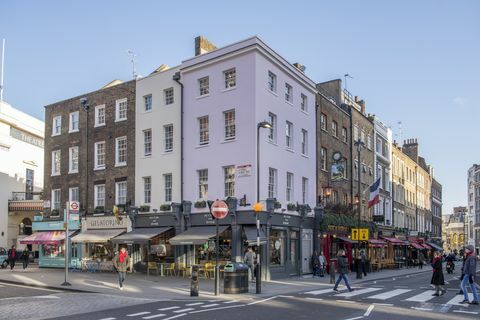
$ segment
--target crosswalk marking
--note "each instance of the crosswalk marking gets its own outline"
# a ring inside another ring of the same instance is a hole
[[[331,288],[327,289],[326,289],[311,291],[303,293],[305,294],[318,295],[328,293],[332,293],[333,291],[333,289]]]
[[[130,317],[134,317],[144,315],[149,314],[152,312],[144,311],[146,312],[141,312],[133,314],[127,314],[126,316]]]
[[[186,304],[186,306],[193,306],[205,304],[202,302],[196,302],[198,303],[194,303]]]
[[[232,300],[230,301],[222,302],[225,304],[229,304],[234,303],[239,301],[236,300]]]
[[[381,290],[383,289],[379,288],[366,288],[364,289],[356,290],[351,292],[347,292],[335,295],[337,297],[351,297],[367,293]]]
[[[182,309],[173,311],[175,313],[181,313],[196,310],[193,308],[184,308],[186,309]]]
[[[464,300],[464,296],[463,294],[461,295],[457,295],[446,303],[447,304],[461,306],[468,306],[468,304],[461,304],[460,302]],[[468,293],[468,295],[470,302],[473,298],[473,294],[472,293]]]
[[[382,300],[386,300],[399,295],[412,291],[411,289],[396,289],[391,291],[385,292],[371,296],[368,297],[368,299],[375,299]]]
[[[216,303],[212,303],[214,304],[204,305],[200,307],[202,308],[206,308],[220,305]]]
[[[433,290],[428,290],[421,293],[407,299],[404,300],[406,301],[421,302],[425,302],[435,297],[431,295],[436,292]]]
[[[98,320],[116,320],[116,318],[115,317],[111,317],[109,318],[103,318]]]
[[[145,319],[145,320],[157,318],[165,316],[165,314],[156,314],[154,315],[148,316],[141,318],[144,319]]]
[[[174,307],[161,308],[157,310],[161,311],[165,311],[177,309],[181,308],[178,306],[172,306]]]

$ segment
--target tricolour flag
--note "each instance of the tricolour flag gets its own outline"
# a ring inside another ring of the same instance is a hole
[[[379,191],[380,183],[381,179],[379,177],[370,188],[370,195],[368,203],[368,208],[369,208],[380,202]]]

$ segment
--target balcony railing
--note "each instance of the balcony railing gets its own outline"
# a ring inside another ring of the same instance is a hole
[[[12,195],[10,201],[17,201],[34,200],[38,201],[39,200],[43,200],[43,192],[12,192]]]

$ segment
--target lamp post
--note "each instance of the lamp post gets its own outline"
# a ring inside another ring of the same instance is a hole
[[[85,216],[88,212],[88,176],[90,172],[89,170],[88,163],[89,156],[88,155],[88,121],[89,109],[90,107],[88,102],[88,98],[81,98],[80,100],[82,108],[85,110],[86,114],[85,136],[85,156],[86,160],[85,162],[86,166],[85,179],[86,183],[85,184]]]
[[[261,270],[260,249],[260,223],[259,216],[261,211],[260,198],[260,153],[259,155],[260,150],[259,145],[260,147],[260,129],[262,128],[271,129],[273,125],[266,121],[263,121],[257,124],[257,196],[256,198],[257,202],[254,207],[254,210],[256,214],[257,243],[257,264],[256,285],[256,295],[261,293]]]
[[[358,174],[357,179],[357,184],[358,206],[358,215],[357,228],[360,229],[361,219],[362,194],[361,193],[361,152],[363,145],[364,147],[364,142],[359,139],[353,144],[357,147],[358,170],[357,171]],[[356,278],[358,279],[362,279],[362,271],[360,267],[360,259],[359,255],[360,249],[360,237],[358,237],[358,241],[357,258],[356,257],[357,263],[357,273]]]

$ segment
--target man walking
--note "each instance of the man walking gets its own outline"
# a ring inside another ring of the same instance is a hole
[[[14,245],[12,245],[11,249],[8,250],[7,257],[11,270],[15,267],[16,251],[16,249]]]
[[[254,251],[253,253],[252,247],[248,247],[247,251],[244,256],[244,263],[248,265],[250,276],[251,281],[253,281],[255,280],[254,269],[254,265],[256,257],[256,255]]]
[[[348,271],[348,264],[347,259],[345,256],[345,251],[343,250],[339,250],[337,255],[338,259],[337,258],[339,276],[337,280],[333,289],[333,291],[339,292],[338,291],[338,286],[342,278],[345,282],[345,284],[350,292],[354,291],[355,290],[350,287],[347,275]]]
[[[125,247],[122,247],[119,253],[115,256],[114,261],[114,265],[116,269],[118,274],[119,284],[119,289],[123,291],[123,284],[125,280],[127,269],[129,268],[130,264],[130,257],[129,257]]]
[[[361,269],[365,277],[366,275],[367,277],[367,258],[364,250],[363,249],[360,253]]]
[[[463,280],[461,282],[461,288],[463,292],[464,296],[464,300],[459,303],[465,304],[468,303],[472,304],[477,305],[479,304],[478,300],[478,296],[475,283],[475,277],[477,265],[477,258],[475,255],[475,249],[473,245],[469,245],[465,247],[466,256],[465,263],[462,269],[463,276]],[[469,285],[472,291],[473,297],[472,302],[469,302],[468,296],[467,285]]]
[[[425,257],[421,251],[418,256],[419,265],[419,269],[423,269],[424,261],[425,261]]]
[[[27,247],[25,247],[22,253],[23,270],[27,270],[25,269],[27,268],[29,263],[29,259],[30,253]]]

